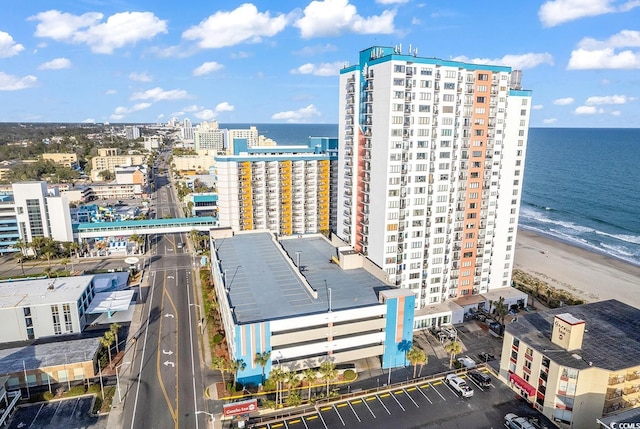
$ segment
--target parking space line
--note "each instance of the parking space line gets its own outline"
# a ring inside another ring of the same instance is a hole
[[[367,396],[366,401],[371,401],[376,399],[376,396],[370,396],[372,397],[368,397]]]
[[[271,425],[271,428],[278,428],[284,426],[284,423],[282,422],[280,423],[276,423],[278,424]]]
[[[313,420],[318,418],[318,415],[313,415],[306,417],[307,422],[309,420]]]
[[[405,393],[414,404],[418,409],[419,407],[419,406],[411,396],[405,389],[403,389]],[[412,389],[415,390],[415,388]]]
[[[379,399],[378,400],[387,412],[390,416],[391,414],[391,413],[384,403],[378,395],[375,396]],[[386,396],[389,396],[387,393]]]
[[[366,401],[362,401],[374,418],[376,418],[375,414],[373,412],[369,406]],[[376,399],[372,397],[371,400]],[[366,399],[369,400],[369,398]]]
[[[346,424],[343,419],[341,415],[335,405],[333,407],[335,411],[343,425],[344,426],[346,426]]]
[[[442,394],[434,387],[433,388],[433,389],[445,402],[446,400]],[[442,384],[442,382],[437,383],[440,384]]]
[[[424,393],[423,389],[429,386],[425,385],[422,385],[424,386],[420,386],[420,389],[416,389],[425,397],[430,404],[434,404],[433,403],[428,396]]]
[[[321,413],[318,413],[318,416],[321,420],[325,429],[329,429],[328,428],[325,421],[324,422],[324,418],[323,418]]]
[[[360,399],[356,399],[358,400],[351,401],[351,404],[358,404],[362,402],[362,400]]]
[[[296,420],[291,420],[287,423],[292,424],[300,423],[301,421],[301,419],[294,419]]]
[[[353,407],[350,402],[348,404],[352,411],[356,417],[359,423],[360,421],[361,423],[361,420]]]
[[[336,407],[341,408],[347,406],[347,403],[339,403],[341,404],[337,404]]]
[[[401,408],[403,411],[407,411],[406,410],[404,407],[399,401],[394,394],[392,397],[397,403]],[[401,393],[403,392],[401,391],[400,391]]]
[[[330,406],[322,408],[319,410],[323,411],[327,411],[332,409],[332,407]]]
[[[76,398],[74,406],[71,413],[70,417],[74,416],[72,415],[74,414],[79,402],[79,399]]]
[[[43,403],[38,410],[38,411],[35,416],[32,422],[29,426],[29,427],[33,426],[33,425],[38,417],[41,411],[44,406],[44,403]]]

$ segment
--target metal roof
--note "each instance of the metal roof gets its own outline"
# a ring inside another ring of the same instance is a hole
[[[25,279],[0,283],[0,308],[18,308],[41,305],[51,304],[76,302],[93,279],[93,275],[87,275],[83,276],[79,276],[37,279]]]
[[[217,240],[216,246],[222,269],[226,273],[230,304],[234,311],[236,322],[242,324],[326,312],[329,308],[329,289],[331,289],[331,310],[338,310],[378,304],[378,291],[391,288],[363,269],[356,269],[345,271],[331,261],[331,257],[336,255],[336,249],[321,236],[307,236],[276,241],[274,236],[269,232],[237,233],[233,237]],[[304,278],[317,293],[317,297],[306,287]],[[299,252],[301,272],[296,269],[297,252]]]

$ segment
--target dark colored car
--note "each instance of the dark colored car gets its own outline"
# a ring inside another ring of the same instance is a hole
[[[481,387],[488,387],[491,385],[492,381],[491,377],[489,375],[479,371],[469,371],[468,376]]]

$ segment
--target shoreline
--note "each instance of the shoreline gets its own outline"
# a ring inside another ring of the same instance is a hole
[[[519,227],[516,239],[514,262],[514,269],[519,269],[548,283],[554,287],[569,291],[578,298],[583,299],[588,302],[615,299],[640,309],[640,266],[574,245],[561,240],[524,229]]]

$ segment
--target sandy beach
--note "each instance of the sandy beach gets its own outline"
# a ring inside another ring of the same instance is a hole
[[[640,267],[577,247],[520,229],[517,236],[514,268],[519,269],[537,277],[555,287],[570,291],[575,296],[588,302],[599,301],[613,298],[633,306],[640,308]]]

